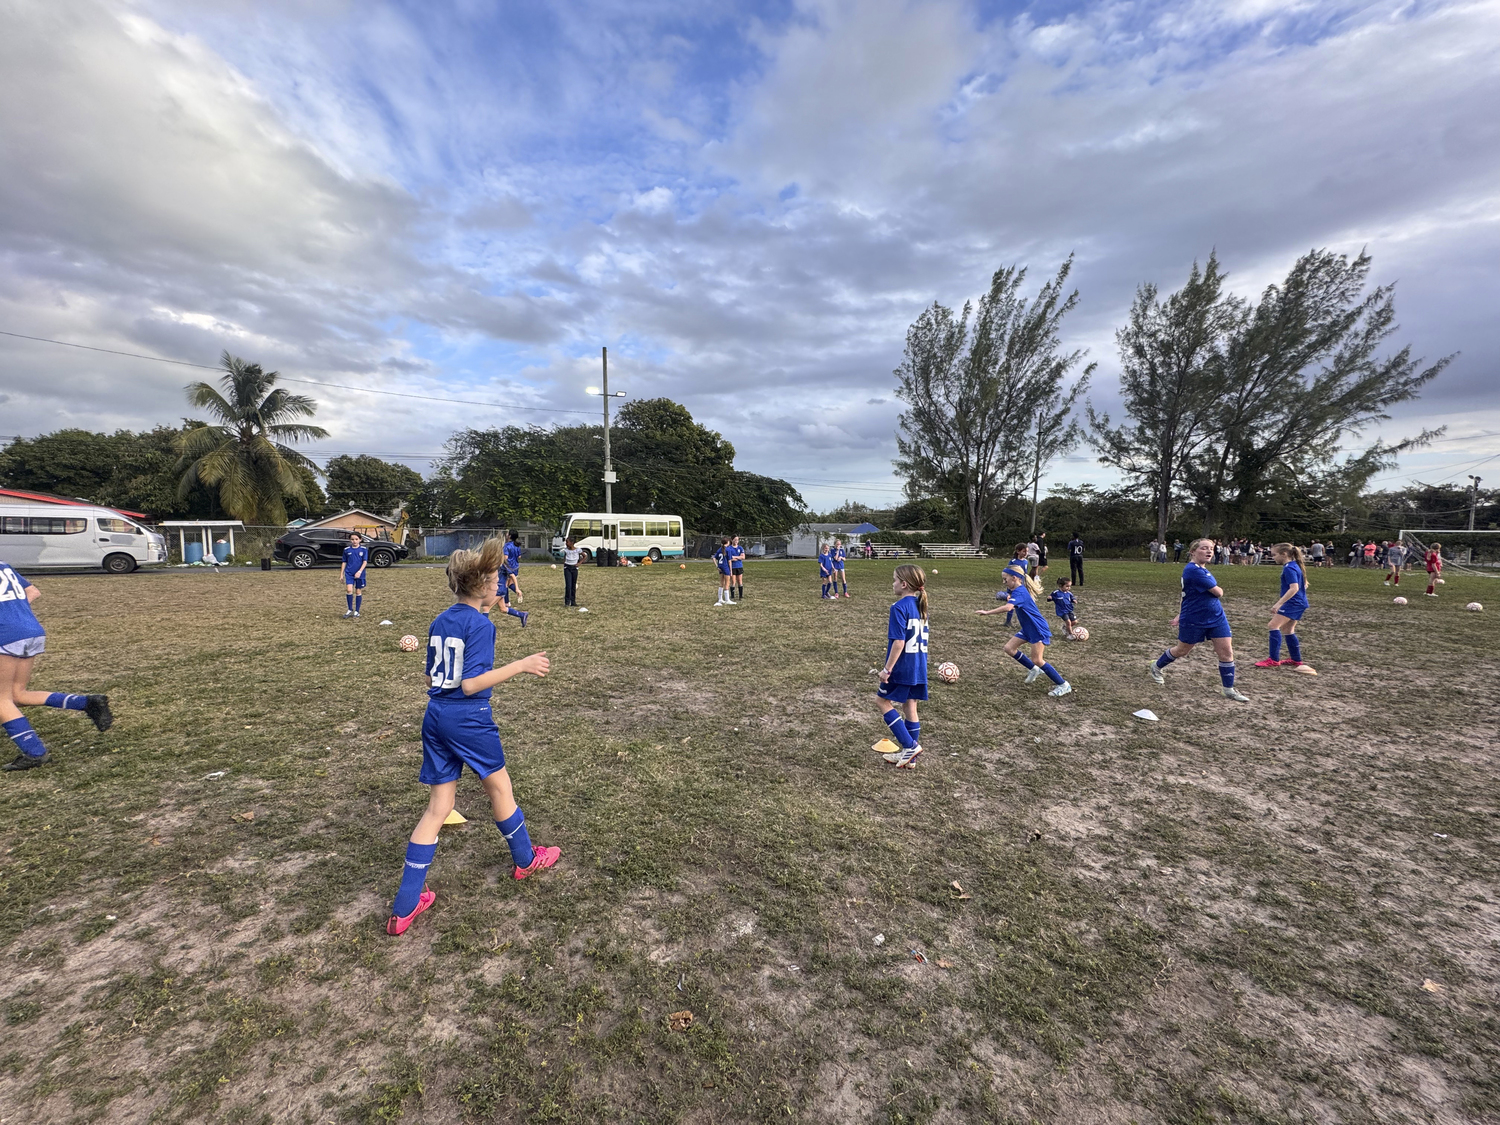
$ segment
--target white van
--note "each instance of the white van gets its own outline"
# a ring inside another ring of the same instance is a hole
[[[20,571],[53,568],[100,568],[111,574],[128,574],[139,566],[165,563],[168,551],[163,536],[116,510],[82,504],[31,502],[0,496],[0,558]]]
[[[561,534],[553,539],[551,548],[554,558],[562,558],[566,538],[573,537],[581,550],[583,562],[592,561],[594,554],[603,547],[616,548],[621,557],[650,558],[656,562],[665,557],[680,557],[684,555],[683,520],[677,515],[581,512],[568,514],[564,519]]]

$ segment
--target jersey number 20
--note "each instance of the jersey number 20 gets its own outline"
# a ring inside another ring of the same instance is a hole
[[[459,686],[462,679],[465,643],[463,638],[431,636],[429,640],[430,653],[429,672],[433,687],[446,690]]]

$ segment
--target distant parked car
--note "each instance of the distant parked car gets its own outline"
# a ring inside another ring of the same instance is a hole
[[[290,530],[276,540],[273,549],[273,558],[290,563],[296,569],[307,569],[319,563],[341,564],[343,551],[348,545],[349,529],[326,527]],[[366,538],[363,545],[369,550],[369,565],[376,568],[386,568],[409,555],[408,549],[388,540]]]

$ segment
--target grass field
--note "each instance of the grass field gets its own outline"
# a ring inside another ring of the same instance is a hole
[[[1397,609],[1371,572],[1314,571],[1304,651],[1320,676],[1257,670],[1276,570],[1221,567],[1248,706],[1223,700],[1208,652],[1172,666],[1164,689],[1145,676],[1175,610],[1175,568],[1092,562],[1079,607],[1093,639],[1052,650],[1077,692],[1055,701],[1001,656],[1001,619],[974,617],[999,584],[1000,563],[943,562],[932,575],[932,662],[956,660],[964,675],[923,707],[925,759],[900,774],[869,751],[882,729],[872,698],[889,602],[889,565],[851,563],[854,600],[820,604],[812,564],[751,564],[744,605],[715,611],[708,565],[582,572],[583,615],[561,608],[561,570],[523,570],[531,627],[499,619],[500,660],[545,648],[554,674],[497,688],[495,711],[534,839],[564,848],[559,868],[517,885],[476,781],[459,787],[468,825],[445,828],[431,879],[439,901],[399,940],[382,932],[409,833],[426,801],[418,783],[422,656],[397,649],[450,601],[438,569],[376,572],[361,623],[346,622],[334,571],[39,578],[49,636],[33,685],[110,693],[118,721],[103,735],[76,714],[34,714],[56,764],[0,778],[0,1120],[147,1122],[1500,1122],[1500,860],[1496,733],[1500,726],[1500,582],[1452,577],[1442,595]]]

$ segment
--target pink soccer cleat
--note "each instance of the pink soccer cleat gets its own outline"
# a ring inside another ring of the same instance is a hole
[[[534,847],[534,858],[532,863],[524,868],[518,866],[514,868],[514,879],[519,880],[525,879],[530,875],[554,865],[560,859],[561,849],[555,846]]]
[[[407,930],[415,918],[431,906],[435,900],[436,896],[434,892],[428,888],[424,887],[417,904],[410,914],[403,916],[392,915],[387,923],[386,932],[391,936],[399,936]]]
[[[1289,664],[1293,662],[1289,660],[1285,661],[1274,659],[1268,658],[1255,662],[1254,667],[1261,668],[1274,668],[1279,667],[1283,664]]]

